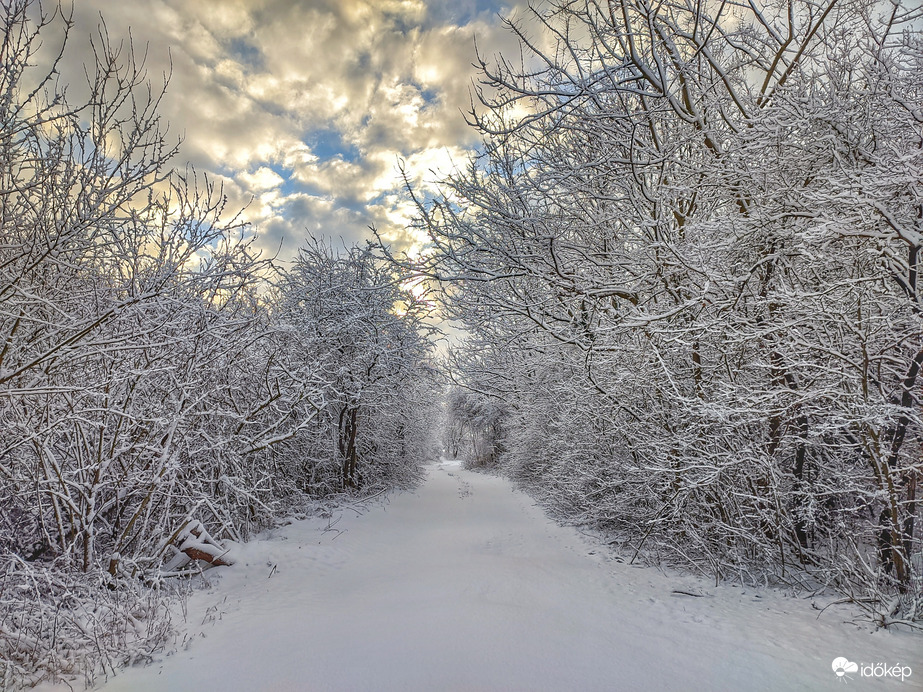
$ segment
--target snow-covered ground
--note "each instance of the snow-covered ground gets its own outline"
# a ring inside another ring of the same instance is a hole
[[[274,532],[270,538],[239,546],[237,566],[210,571],[211,588],[195,594],[187,606],[192,638],[150,666],[126,670],[100,687],[106,692],[209,690],[233,691],[342,690],[720,690],[923,689],[923,636],[864,629],[842,622],[850,611],[830,609],[819,619],[809,600],[725,586],[618,562],[596,543],[570,528],[557,526],[526,496],[500,478],[463,471],[455,462],[441,462],[430,467],[427,482],[414,493],[403,493],[364,512],[347,509],[328,531],[326,519],[297,522]],[[840,656],[857,663],[911,666],[912,674],[905,682],[861,675],[862,669],[838,679],[830,663]]]

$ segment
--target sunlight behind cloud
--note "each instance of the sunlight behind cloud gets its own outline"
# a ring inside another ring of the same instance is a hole
[[[259,231],[261,248],[291,258],[309,235],[354,242],[369,236],[368,226],[375,226],[402,249],[420,244],[406,228],[414,210],[403,193],[397,161],[403,160],[414,185],[429,185],[463,159],[476,138],[461,114],[468,109],[475,36],[480,47],[492,52],[510,41],[498,20],[501,4],[481,1],[455,4],[420,0],[363,1],[359,0],[217,0],[211,3],[151,0],[116,5],[102,0],[87,0],[76,5],[78,29],[89,34],[102,12],[113,37],[132,35],[138,49],[145,45],[150,76],[172,72],[171,84],[161,109],[172,133],[184,139],[179,165],[186,160],[224,185],[229,210],[245,208],[244,215]],[[80,60],[70,61],[74,79]]]
[[[270,190],[278,187],[282,185],[284,181],[282,177],[270,168],[263,166],[256,170],[253,174],[247,173],[241,173],[238,178],[244,186],[256,192]]]

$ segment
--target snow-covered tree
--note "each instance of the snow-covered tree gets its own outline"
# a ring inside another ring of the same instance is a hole
[[[406,479],[408,471],[418,466],[432,435],[419,421],[428,419],[435,395],[428,357],[431,346],[426,336],[433,331],[425,320],[431,308],[426,300],[408,287],[406,277],[394,272],[393,268],[366,248],[349,248],[339,253],[317,241],[304,248],[280,286],[274,318],[296,343],[299,356],[318,364],[324,378],[326,428],[320,433],[327,442],[319,446],[330,459],[339,459],[335,486],[354,489],[374,481]]]
[[[652,5],[634,0],[551,3],[528,23],[510,24],[522,47],[522,61],[482,62],[478,102],[469,119],[483,138],[482,153],[444,182],[442,198],[419,201],[418,229],[429,236],[428,252],[410,266],[441,287],[446,313],[464,322],[481,357],[470,359],[460,377],[503,401],[508,412],[505,462],[512,473],[582,516],[620,531],[635,551],[656,547],[716,576],[822,579],[879,608],[881,617],[919,615],[919,502],[921,326],[916,287],[921,213],[921,15],[912,4],[814,2]]]
[[[426,458],[433,387],[429,386],[426,303],[404,288],[401,278],[362,249],[338,256],[310,246],[288,275],[253,251],[253,233],[235,216],[226,214],[223,191],[205,176],[171,167],[179,145],[169,141],[157,110],[166,85],[152,86],[130,42],[114,43],[102,27],[96,35],[86,88],[70,90],[56,80],[72,23],[69,17],[32,0],[15,0],[0,7],[0,480],[0,687],[29,683],[55,671],[88,675],[151,653],[169,630],[169,613],[159,592],[169,578],[231,561],[220,541],[239,540],[330,493],[411,483]],[[45,53],[56,35],[61,42],[58,60],[40,70]]]

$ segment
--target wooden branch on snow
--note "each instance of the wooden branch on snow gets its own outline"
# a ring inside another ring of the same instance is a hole
[[[161,570],[164,574],[174,572],[194,560],[201,560],[213,566],[229,566],[235,563],[228,550],[222,547],[205,529],[201,522],[194,520],[188,523],[176,536],[172,543],[178,552]]]

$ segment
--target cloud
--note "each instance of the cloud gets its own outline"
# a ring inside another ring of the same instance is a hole
[[[285,181],[280,175],[271,169],[265,166],[261,166],[254,173],[242,172],[238,175],[238,179],[245,188],[258,192],[262,192],[281,187]]]
[[[420,240],[404,228],[412,215],[396,165],[403,159],[416,184],[425,184],[463,158],[477,138],[460,113],[468,108],[475,35],[481,48],[488,53],[513,43],[500,27],[496,12],[513,10],[489,0],[211,0],[207,3],[184,0],[139,0],[129,3],[87,0],[79,3],[71,48],[88,55],[88,38],[103,12],[112,38],[132,35],[137,49],[147,48],[147,65],[152,78],[172,69],[171,85],[160,110],[175,134],[184,136],[181,159],[224,181],[231,208],[247,205],[245,217],[258,227],[264,249],[291,257],[308,234],[352,242],[369,236],[367,226],[377,226],[398,245],[410,247]]]

